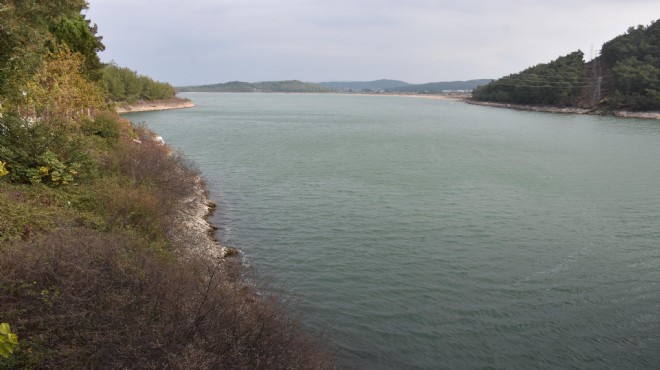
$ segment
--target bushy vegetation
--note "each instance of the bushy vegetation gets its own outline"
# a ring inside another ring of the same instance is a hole
[[[17,335],[11,332],[10,324],[6,323],[0,323],[0,356],[7,358],[12,354],[15,348],[18,344],[18,339]]]
[[[579,51],[560,58],[550,63],[542,64],[494,81],[475,90],[472,95],[475,100],[522,104],[564,106],[597,106],[602,109],[660,110],[660,21],[656,21],[648,26],[630,27],[628,32],[609,41],[604,44],[599,57],[588,63],[582,62],[583,54]]]
[[[80,14],[86,3],[74,0],[56,1],[14,1],[0,5],[0,369],[125,368],[178,368],[182,369],[253,368],[330,368],[331,359],[312,338],[302,332],[297,320],[287,311],[284,299],[268,293],[239,261],[199,253],[199,246],[213,244],[206,232],[191,232],[188,223],[200,201],[200,174],[185,158],[152,138],[156,135],[143,127],[136,127],[110,110],[105,103],[104,86],[94,73],[107,71],[97,66],[95,51],[102,47],[95,28]],[[16,63],[17,57],[27,57],[24,64]]]
[[[551,105],[565,106],[574,104],[581,92],[582,88],[584,69],[583,53],[579,51],[559,58],[547,64],[541,64],[527,69],[519,73],[510,75],[494,81],[486,85],[478,87],[473,91],[473,98],[478,100],[524,104]]]
[[[155,81],[147,76],[139,75],[134,71],[128,68],[120,67],[111,62],[102,69],[103,82],[110,99],[115,102],[125,102],[133,103],[139,100],[162,100],[174,97],[176,91],[169,83]]]

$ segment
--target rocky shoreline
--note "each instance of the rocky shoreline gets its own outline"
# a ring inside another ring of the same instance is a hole
[[[216,227],[209,222],[208,218],[212,215],[215,210],[216,204],[210,200],[208,192],[205,187],[203,180],[199,176],[193,185],[194,191],[194,195],[184,200],[178,216],[179,221],[173,229],[169,231],[170,237],[176,239],[187,241],[193,240],[197,242],[195,245],[190,245],[186,252],[192,256],[203,257],[208,257],[214,259],[220,259],[238,254],[238,250],[234,248],[225,246],[219,243],[215,236]]]
[[[122,113],[151,111],[167,110],[188,108],[195,107],[194,103],[188,99],[175,97],[173,98],[164,100],[144,101],[139,101],[133,104],[118,104],[115,108],[116,112],[121,114]]]
[[[583,114],[609,116],[613,116],[627,118],[660,119],[660,112],[643,112],[616,110],[612,111],[593,109],[570,107],[560,107],[546,106],[528,105],[490,102],[478,101],[468,98],[466,99],[461,99],[466,103],[476,105],[519,110],[539,112],[575,114]]]

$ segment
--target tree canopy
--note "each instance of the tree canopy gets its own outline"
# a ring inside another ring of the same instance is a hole
[[[20,98],[23,90],[21,87],[40,66],[46,56],[64,43],[72,52],[84,55],[84,74],[94,81],[100,76],[101,63],[96,52],[105,49],[97,32],[97,27],[89,22],[81,13],[88,6],[84,0],[13,0],[0,5],[0,96],[10,100]]]
[[[176,94],[176,90],[169,83],[159,82],[152,79],[146,76],[138,75],[137,72],[125,67],[120,67],[113,63],[111,63],[103,67],[102,76],[104,86],[109,95],[110,100],[117,102],[121,101],[134,102],[138,100],[159,100],[171,98]]]
[[[614,90],[607,102],[616,108],[627,108],[637,110],[660,110],[660,21],[657,21],[648,26],[630,27],[626,33],[611,40],[604,44],[601,53],[601,59],[611,70],[614,82]]]
[[[494,81],[486,85],[478,87],[473,93],[473,97],[478,100],[482,100],[511,103],[564,106],[573,104],[579,96],[584,78],[583,74],[584,66],[583,55],[582,51],[578,51],[559,58],[549,63],[541,64],[527,69],[519,73],[510,75]]]

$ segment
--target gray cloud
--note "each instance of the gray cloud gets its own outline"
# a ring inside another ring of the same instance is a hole
[[[178,85],[208,83],[235,80],[259,81],[264,80],[299,79],[309,81],[393,78],[416,82],[499,77],[580,49],[588,56],[592,47],[597,50],[603,42],[625,31],[629,26],[649,23],[660,15],[660,2],[641,0],[622,1],[516,0],[483,1],[381,0],[280,0],[162,1],[91,0],[88,17],[98,24],[108,51],[101,54],[104,61],[112,60],[143,73]]]

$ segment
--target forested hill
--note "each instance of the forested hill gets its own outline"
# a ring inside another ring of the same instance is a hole
[[[207,85],[179,87],[175,88],[180,92],[274,92],[297,93],[308,93],[331,92],[333,90],[317,84],[307,83],[295,80],[288,81],[272,81],[251,83],[247,82],[236,81]]]
[[[358,90],[356,91],[365,90],[391,90],[396,88],[410,85],[409,83],[397,80],[381,79],[380,80],[370,81],[344,81],[324,82],[318,83],[321,85],[331,89],[340,90]]]
[[[641,111],[660,110],[660,21],[656,21],[648,26],[630,27],[627,32],[605,43],[602,47],[600,56],[589,62],[584,62],[584,54],[580,51],[561,57],[549,63],[536,65],[521,72],[504,77],[476,89],[473,93],[474,100],[519,104],[586,107],[608,110],[613,109],[637,110]]]
[[[582,51],[578,51],[562,57],[546,64],[541,64],[527,69],[519,73],[507,76],[480,87],[473,91],[473,98],[479,100],[522,104],[555,105],[564,106],[573,105],[580,96],[582,84],[585,80],[585,70]]]
[[[125,67],[121,67],[114,63],[109,63],[103,67],[102,72],[103,85],[108,95],[109,100],[116,102],[127,102],[131,104],[139,100],[148,101],[169,99],[175,97],[176,91],[173,86],[168,83],[156,81],[147,76],[140,75],[135,71]]]
[[[410,84],[402,81],[381,79],[383,80],[368,81],[328,82],[314,83],[308,83],[295,80],[291,81],[277,81],[250,83],[237,81],[207,85],[178,87],[175,89],[180,92],[284,92],[317,93],[340,91],[366,92],[375,91],[412,93],[441,93],[446,91],[471,90],[492,81],[487,79],[464,81],[440,82],[421,84]]]

